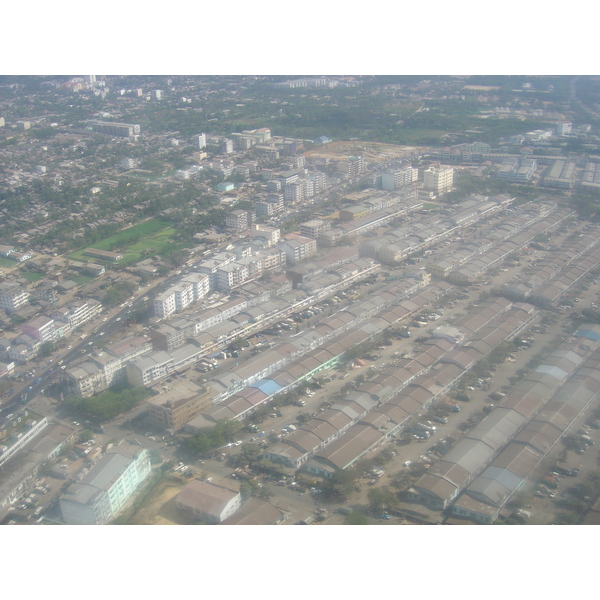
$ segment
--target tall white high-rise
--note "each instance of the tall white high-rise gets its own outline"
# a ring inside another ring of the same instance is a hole
[[[207,144],[206,139],[206,133],[202,133],[195,137],[195,143],[196,147],[200,150],[206,147]]]

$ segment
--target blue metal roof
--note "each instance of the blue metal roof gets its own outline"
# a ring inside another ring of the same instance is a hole
[[[261,379],[261,380],[249,386],[249,387],[253,387],[258,389],[267,395],[270,396],[277,393],[283,387],[271,379]]]
[[[600,341],[600,334],[594,331],[587,329],[581,329],[581,330],[576,331],[575,336],[580,337],[585,337],[592,340],[596,341]]]

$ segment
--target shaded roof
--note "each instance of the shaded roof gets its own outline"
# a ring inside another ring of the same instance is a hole
[[[176,501],[178,505],[218,517],[226,507],[228,503],[238,496],[240,492],[206,481],[194,480],[184,486],[178,495]]]

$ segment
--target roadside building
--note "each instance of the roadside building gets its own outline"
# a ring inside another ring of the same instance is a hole
[[[191,382],[185,382],[171,389],[166,390],[162,393],[147,400],[149,417],[162,428],[176,431],[182,428],[185,424],[196,416],[205,408],[210,407],[212,394],[209,387],[201,387]]]
[[[90,525],[105,524],[113,519],[151,472],[150,458],[147,449],[122,441],[119,445],[110,447],[103,458],[99,460],[79,482],[70,485],[60,499],[60,505],[63,518],[67,524],[78,525]]]
[[[231,489],[206,481],[194,480],[186,485],[179,493],[176,499],[176,507],[187,516],[211,524],[221,523],[236,512],[242,505],[241,493]]]

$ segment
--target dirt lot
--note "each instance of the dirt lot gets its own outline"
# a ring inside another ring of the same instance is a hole
[[[306,156],[316,157],[339,158],[346,157],[350,155],[361,155],[373,162],[383,162],[395,158],[412,154],[416,148],[409,146],[400,146],[389,144],[373,142],[343,141],[330,143],[316,150],[307,152]]]
[[[178,514],[175,503],[175,498],[183,486],[170,479],[160,483],[145,503],[129,521],[130,524],[144,525],[168,525],[187,524],[187,521]]]

